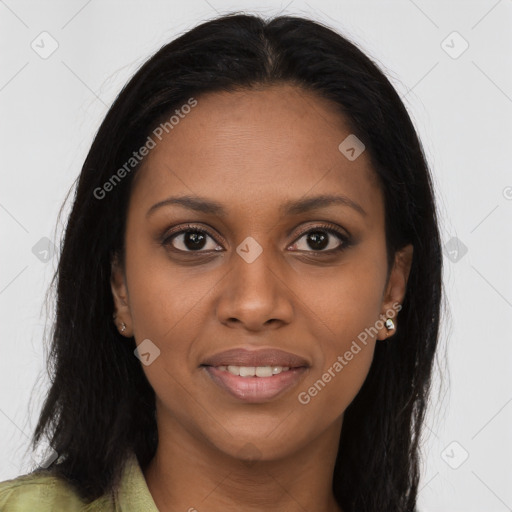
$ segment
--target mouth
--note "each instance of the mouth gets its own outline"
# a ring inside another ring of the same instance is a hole
[[[284,367],[239,367],[230,365],[229,367],[221,366],[217,367],[213,366],[204,366],[205,370],[210,377],[212,382],[222,391],[227,393],[239,400],[251,403],[263,403],[277,398],[298,385],[307,371],[307,367],[296,367],[292,368]],[[256,370],[266,375],[272,372],[271,376],[256,376]]]
[[[242,401],[253,403],[267,402],[280,396],[294,387],[302,380],[310,365],[307,360],[297,355],[275,349],[257,350],[233,349],[215,355],[204,361],[201,365],[217,388]]]
[[[290,370],[290,367],[286,366],[250,366],[228,365],[222,365],[213,367],[221,371],[226,371],[233,375],[243,377],[249,377],[268,378]]]
[[[273,348],[269,349],[256,349],[234,348],[213,355],[203,361],[201,365],[218,367],[222,366],[255,367],[269,367],[293,368],[306,367],[310,366],[309,362],[304,358],[296,354]]]

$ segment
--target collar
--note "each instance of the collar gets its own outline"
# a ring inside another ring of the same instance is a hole
[[[137,510],[144,510],[144,512],[159,512],[155,504],[149,489],[135,453],[131,451],[126,461],[123,471],[119,487],[114,497],[115,509],[116,512],[127,512]]]

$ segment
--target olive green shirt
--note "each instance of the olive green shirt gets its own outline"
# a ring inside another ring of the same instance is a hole
[[[149,490],[135,454],[132,452],[123,470],[121,481],[117,493],[104,495],[88,504],[80,500],[75,490],[65,481],[57,477],[38,473],[23,475],[13,479],[0,482],[0,512],[7,512],[101,512],[158,512]]]

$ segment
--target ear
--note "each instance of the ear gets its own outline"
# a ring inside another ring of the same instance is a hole
[[[395,259],[383,297],[381,319],[385,322],[387,318],[391,318],[394,324],[394,328],[389,330],[386,326],[379,330],[378,339],[382,340],[386,339],[395,333],[399,323],[397,317],[406,293],[407,285],[413,259],[413,246],[409,244],[395,253]]]
[[[111,263],[111,277],[110,281],[114,304],[114,321],[117,326],[120,333],[124,336],[129,337],[133,336],[133,324],[129,304],[128,291],[126,283],[125,271],[123,266],[120,261],[119,255],[116,253],[112,256]],[[126,326],[125,331],[121,331],[123,322]]]

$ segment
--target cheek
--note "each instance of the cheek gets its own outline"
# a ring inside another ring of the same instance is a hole
[[[337,294],[339,308],[330,310],[329,336],[318,338],[322,355],[317,360],[321,362],[313,367],[310,374],[301,387],[297,396],[297,401],[312,417],[321,417],[321,424],[328,424],[336,420],[346,409],[357,395],[367,376],[372,362],[376,340],[375,324],[379,317],[379,303],[377,294],[366,294],[360,288],[356,295]]]
[[[130,307],[136,343],[142,354],[141,343],[145,343],[156,355],[155,359],[152,355],[150,364],[146,365],[141,361],[142,368],[148,381],[155,392],[158,401],[166,405],[161,410],[182,411],[176,415],[190,428],[194,425],[189,423],[194,415],[190,405],[195,403],[187,389],[191,373],[198,370],[191,367],[192,358],[190,352],[201,330],[200,324],[202,316],[206,314],[204,310],[204,295],[208,288],[198,288],[200,280],[191,280],[177,272],[170,271],[169,266],[161,263],[159,258],[153,257],[153,263],[145,266],[133,265],[130,270],[127,260],[127,269],[129,273]],[[135,252],[131,261],[151,261],[139,258]],[[147,344],[147,339],[151,340],[151,344]]]
[[[345,345],[337,356],[329,358],[324,368],[315,370],[308,380],[301,387],[297,396],[298,407],[303,408],[303,413],[318,419],[319,424],[328,425],[332,423],[342,415],[360,390],[368,374],[372,361],[375,342],[369,342],[365,345],[356,341]]]
[[[318,330],[316,337],[322,356],[317,359],[322,362],[313,368],[311,374],[301,387],[297,400],[306,409],[322,416],[325,422],[333,421],[342,414],[355,397],[366,379],[372,362],[378,331],[383,328],[380,320],[382,297],[385,281],[385,267],[377,260],[361,258],[341,270],[336,277],[317,290],[315,295],[311,295],[312,287],[308,287],[311,304],[316,304],[315,311],[322,321],[320,325],[322,336]]]
[[[151,342],[153,349],[158,356],[148,365],[142,366],[148,380],[158,396],[165,401],[170,408],[183,408],[190,396],[183,392],[183,386],[197,370],[197,354],[193,353],[197,345],[196,340],[205,337],[205,323],[211,314],[211,304],[210,293],[220,278],[217,272],[201,271],[197,266],[194,271],[189,267],[172,265],[164,249],[148,243],[127,245],[126,266],[130,299],[130,307],[135,339],[138,346],[148,338]],[[132,241],[142,238],[132,237]]]
[[[200,319],[204,313],[204,299],[205,290],[198,280],[183,279],[178,275],[164,268],[160,269],[154,266],[151,270],[145,269],[137,277],[132,274],[132,280],[130,284],[130,307],[134,329],[134,335],[137,343],[148,338],[160,348],[162,355],[172,346],[173,358],[176,364],[179,358],[184,364],[188,347],[192,345],[194,338],[198,335]]]
[[[160,344],[164,343],[185,326],[189,327],[190,319],[194,317],[196,308],[200,306],[205,293],[205,288],[208,284],[208,274],[204,273],[204,279],[190,279],[191,269],[186,266],[172,265],[165,248],[156,241],[152,239],[148,231],[134,223],[131,230],[127,231],[126,268],[129,294],[130,310],[135,332],[135,337],[137,341],[149,338]]]

